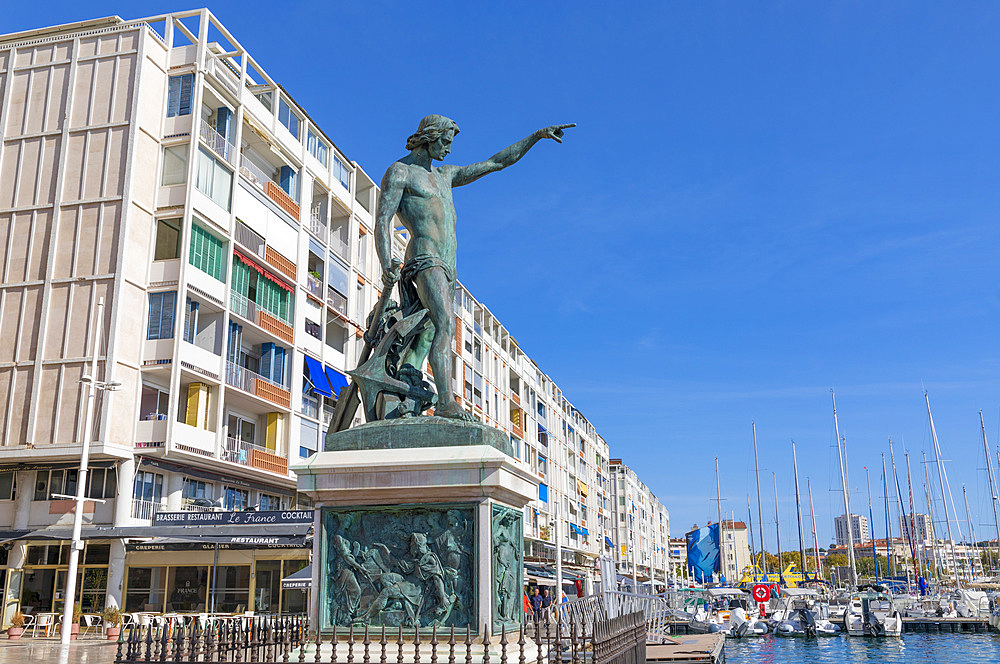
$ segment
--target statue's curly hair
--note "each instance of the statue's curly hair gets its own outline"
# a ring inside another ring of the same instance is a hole
[[[408,137],[406,144],[406,149],[411,151],[421,146],[436,140],[446,131],[452,129],[456,135],[460,131],[457,123],[450,119],[441,115],[432,114],[425,117],[420,121],[417,132]]]

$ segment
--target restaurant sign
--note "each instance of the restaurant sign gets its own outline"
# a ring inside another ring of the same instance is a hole
[[[172,525],[176,526],[199,525],[252,525],[256,526],[298,524],[313,524],[314,510],[284,510],[282,511],[257,511],[173,512],[159,512],[154,515],[153,525]]]

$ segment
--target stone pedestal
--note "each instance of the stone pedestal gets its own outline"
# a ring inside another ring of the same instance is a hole
[[[523,507],[537,496],[537,478],[508,455],[511,443],[504,432],[475,423],[465,424],[432,416],[371,423],[326,437],[326,448],[293,468],[298,477],[298,490],[314,500],[315,509],[312,622],[328,633],[334,625],[400,629],[405,631],[470,627],[479,635],[488,624],[492,633],[517,628],[523,616]]]

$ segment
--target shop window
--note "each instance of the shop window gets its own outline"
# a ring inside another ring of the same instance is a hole
[[[162,219],[157,221],[154,255],[154,260],[166,260],[179,258],[180,252],[181,230],[181,219],[178,218],[174,219]]]
[[[168,567],[166,590],[167,602],[167,610],[173,612],[198,612],[205,611],[206,605],[206,598],[209,579],[209,568],[202,566]]]
[[[117,474],[115,468],[92,468],[88,470],[87,479],[87,497],[95,499],[111,499],[115,497],[117,492]]]
[[[27,565],[61,565],[68,564],[69,545],[49,544],[42,545],[32,545],[27,547],[26,562]]]
[[[52,494],[75,495],[77,490],[78,469],[57,469],[53,470],[36,470],[36,482],[33,500],[38,501],[55,499]]]
[[[280,496],[278,496],[261,493],[258,496],[258,502],[257,509],[260,511],[279,511],[282,509]]]
[[[224,613],[241,613],[249,608],[250,565],[219,565],[214,575],[215,583],[212,594],[212,605],[214,611]]]
[[[128,612],[162,612],[164,608],[166,568],[162,567],[129,567],[128,572],[124,608]]]
[[[107,562],[106,560],[103,567],[84,567],[82,574],[82,583],[79,587],[79,600],[83,613],[101,613],[105,607],[106,592],[108,573]]]
[[[231,487],[225,487],[223,497],[223,508],[230,511],[241,511],[250,507],[250,499],[248,490]]]
[[[164,147],[163,152],[163,161],[161,177],[161,185],[166,186],[182,184],[186,182],[188,156],[189,148],[188,143],[183,145]]]

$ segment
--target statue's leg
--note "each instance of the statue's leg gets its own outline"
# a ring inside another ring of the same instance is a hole
[[[417,274],[414,280],[420,300],[428,310],[434,329],[428,359],[434,375],[434,380],[438,395],[437,405],[434,410],[436,415],[461,419],[473,419],[455,401],[451,385],[452,375],[452,360],[450,350],[450,345],[454,330],[454,323],[452,305],[454,289],[446,277],[443,269],[432,267]]]

